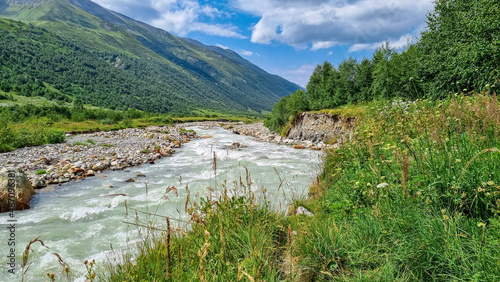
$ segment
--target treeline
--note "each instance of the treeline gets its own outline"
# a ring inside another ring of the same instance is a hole
[[[428,15],[427,28],[421,34],[421,38],[415,43],[409,42],[403,50],[392,48],[387,42],[376,51],[371,59],[364,58],[361,62],[351,58],[345,60],[335,67],[330,63],[326,62],[316,67],[306,87],[306,91],[299,90],[279,101],[265,121],[265,125],[273,131],[280,131],[292,116],[301,111],[316,110],[336,107],[350,103],[366,102],[376,99],[391,99],[396,97],[411,100],[422,98],[442,99],[454,93],[477,91],[499,92],[500,84],[500,22],[497,17],[500,13],[500,2],[493,0],[467,1],[463,0],[440,0],[435,3],[435,10]]]

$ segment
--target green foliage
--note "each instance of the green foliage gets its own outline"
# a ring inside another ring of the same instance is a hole
[[[317,200],[312,203],[318,213],[299,234],[294,244],[295,255],[302,258],[297,267],[302,276],[312,281],[327,279],[349,280],[358,278],[372,280],[497,280],[500,276],[500,270],[494,258],[500,255],[498,238],[500,207],[500,105],[496,97],[476,95],[471,97],[462,96],[439,102],[425,100],[409,103],[398,100],[373,104],[359,123],[353,142],[328,153],[319,186],[314,192]]]
[[[6,152],[22,147],[42,145],[48,143],[60,143],[64,142],[66,136],[64,132],[50,127],[49,124],[52,122],[46,118],[29,118],[18,124],[14,124],[7,119],[3,120],[4,124],[0,129],[0,152]]]
[[[494,0],[469,1],[461,0],[440,0],[435,2],[435,10],[428,15],[427,29],[422,32],[421,39],[417,42],[408,41],[407,46],[399,50],[394,49],[386,42],[376,50],[371,59],[363,59],[360,63],[351,58],[342,61],[337,68],[326,62],[316,67],[307,85],[305,110],[318,110],[332,108],[347,104],[397,98],[412,100],[423,98],[443,99],[452,94],[472,91],[493,93],[498,91],[500,84],[500,72],[498,66],[500,62],[500,22],[497,17],[500,12],[500,4]],[[293,114],[294,110],[288,112],[280,100],[267,119],[266,126],[277,132],[281,131],[287,122],[287,114]]]
[[[38,172],[37,170],[35,174],[38,175],[46,174],[47,173],[46,170],[38,170]]]
[[[90,26],[87,17],[94,17],[82,10],[75,11],[76,7],[67,1],[44,1],[33,11],[30,6],[23,9],[20,16],[18,11],[6,11],[9,17],[19,17],[44,27],[40,28],[10,20],[0,19],[0,59],[2,63],[0,70],[0,90],[6,92],[12,91],[26,97],[42,97],[56,101],[73,102],[76,120],[85,120],[76,114],[83,109],[83,103],[101,107],[122,110],[132,108],[144,111],[189,115],[197,108],[211,109],[228,113],[268,111],[273,103],[286,93],[298,89],[295,85],[278,77],[270,75],[230,52],[193,43],[153,29],[147,29],[133,20],[125,19],[134,31],[104,29],[100,26]],[[59,15],[52,10],[66,11]],[[122,25],[124,19],[120,19],[118,26]],[[6,7],[0,7],[0,15],[3,11]],[[97,17],[103,16],[97,12]]]
[[[263,281],[281,281],[280,256],[288,236],[284,227],[287,223],[284,217],[271,210],[266,205],[260,206],[256,205],[251,193],[230,197],[225,192],[217,201],[207,200],[202,200],[200,204],[193,207],[190,212],[193,223],[190,230],[184,235],[175,233],[172,227],[160,237],[151,234],[144,242],[139,255],[134,262],[128,261],[124,264],[113,267],[110,272],[104,280],[111,281],[163,281],[167,280],[176,281],[237,281],[245,277],[252,280]]]
[[[293,116],[294,116],[299,112],[305,111],[309,108],[308,106],[308,102],[305,91],[300,89],[290,95],[285,97],[281,98],[279,102],[275,104],[270,114],[266,118],[263,124],[272,131],[276,132],[285,131],[283,129]]]
[[[184,128],[179,128],[179,133],[188,133],[186,132],[194,133],[195,131],[191,129],[188,130]]]
[[[428,15],[427,28],[422,34],[422,38],[417,45],[422,55],[422,65],[421,74],[430,96],[440,98],[446,95],[451,88],[455,92],[476,90],[481,91],[485,90],[486,84],[491,83],[500,78],[500,70],[498,66],[500,62],[500,22],[498,18],[500,11],[500,3],[495,0],[470,1],[462,0],[436,0],[434,11]]]
[[[89,147],[90,145],[88,143],[84,142],[76,142],[72,144],[74,145],[72,146],[82,146]]]

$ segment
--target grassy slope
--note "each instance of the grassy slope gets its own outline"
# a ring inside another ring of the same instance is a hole
[[[305,206],[315,213],[314,217],[280,215],[269,210],[265,205],[255,206],[252,193],[243,198],[229,199],[223,196],[217,203],[203,202],[191,210],[193,217],[193,230],[184,235],[172,232],[167,235],[146,239],[138,260],[110,269],[103,280],[117,281],[142,279],[151,280],[173,279],[208,280],[268,280],[314,281],[323,280],[354,281],[405,281],[426,280],[449,281],[453,280],[494,281],[500,279],[500,220],[500,106],[496,97],[478,95],[473,97],[459,97],[443,102],[420,101],[410,104],[400,102],[371,104],[366,107],[365,118],[359,121],[354,142],[328,153],[323,172],[310,190],[311,198],[294,203]]]

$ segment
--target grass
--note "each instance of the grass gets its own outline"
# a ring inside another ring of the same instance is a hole
[[[361,103],[354,105],[355,104],[350,104],[346,105],[333,109],[326,109],[311,113],[328,113],[332,115],[335,115],[339,114],[343,116],[344,117],[356,117],[361,119],[365,117],[366,109],[367,109],[369,104],[367,103]]]
[[[179,281],[223,281],[258,280],[281,281],[280,262],[280,257],[290,239],[287,230],[287,218],[279,214],[266,205],[257,205],[253,194],[242,185],[237,190],[243,193],[233,197],[229,197],[226,189],[216,201],[201,200],[200,204],[194,204],[190,207],[186,204],[186,209],[190,215],[192,224],[188,235],[171,226],[170,219],[166,217],[166,224],[161,235],[151,232],[148,237],[144,240],[138,256],[133,262],[129,259],[125,264],[112,267],[109,274],[99,278],[110,281],[162,281],[166,280]]]
[[[361,280],[404,281],[425,280],[452,281],[459,280],[492,281],[500,279],[500,266],[497,259],[500,255],[500,226],[498,218],[500,203],[500,138],[500,108],[496,96],[476,95],[471,97],[459,96],[442,102],[422,101],[411,103],[399,101],[375,104],[368,108],[365,119],[360,120],[355,141],[329,153],[325,165],[325,170],[311,191],[314,196],[307,203],[317,215],[305,230],[308,235],[299,235],[295,243],[296,256],[300,258],[299,273],[309,280]]]
[[[470,96],[457,96],[447,100],[437,102],[422,100],[412,103],[400,101],[386,102],[375,102],[366,106],[364,119],[360,119],[352,143],[327,153],[323,172],[311,187],[309,199],[295,200],[295,206],[303,205],[316,215],[311,217],[278,214],[264,204],[255,204],[253,195],[245,194],[235,197],[222,196],[216,201],[203,201],[190,210],[192,226],[190,230],[176,233],[169,226],[164,234],[145,239],[137,259],[111,269],[100,279],[108,281],[170,280],[221,281],[278,281],[419,281],[496,281],[500,279],[500,150],[500,107],[497,97],[477,94]]]

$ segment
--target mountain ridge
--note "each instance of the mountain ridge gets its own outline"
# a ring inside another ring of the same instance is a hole
[[[253,112],[261,113],[270,110],[272,105],[282,97],[298,89],[297,85],[277,76],[268,73],[243,58],[233,51],[203,44],[192,39],[179,38],[165,31],[104,8],[89,0],[9,0],[0,5],[0,16],[28,23],[53,33],[74,45],[91,53],[95,56],[107,59],[111,56],[111,64],[129,65],[122,70],[135,79],[140,79],[137,73],[142,73],[138,66],[146,67],[162,83],[170,87],[161,86],[161,91],[148,91],[157,94],[140,95],[156,100],[160,92],[171,100],[180,99],[186,100],[173,108],[180,108],[183,104],[185,109],[172,109],[182,111],[206,108],[215,110]],[[93,97],[94,103],[106,93],[98,93],[94,91],[89,96]],[[120,101],[118,107],[129,107],[127,103]],[[34,79],[38,79],[37,74],[33,74]],[[74,96],[70,91],[69,96]]]

